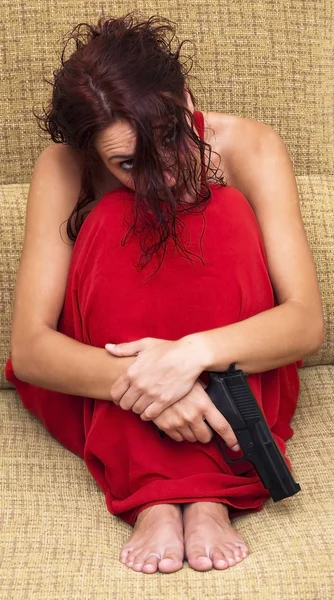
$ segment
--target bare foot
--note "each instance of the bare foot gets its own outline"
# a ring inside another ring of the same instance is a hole
[[[248,556],[248,549],[245,543],[238,533],[232,527],[229,519],[227,507],[220,503],[206,502],[198,502],[184,505],[184,512],[183,516],[184,526],[184,535],[186,559],[192,568],[199,571],[205,571],[209,570],[213,567],[217,569],[225,569],[238,563]]]
[[[184,553],[183,534],[182,512],[179,505],[169,504],[159,504],[145,509],[139,513],[134,527],[134,531],[122,549],[120,556],[120,560],[122,563],[136,571],[141,571],[149,574],[154,573],[158,570],[165,573],[170,573],[180,570],[183,566]]]

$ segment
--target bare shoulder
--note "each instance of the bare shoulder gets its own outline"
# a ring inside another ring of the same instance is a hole
[[[48,178],[52,184],[57,180],[60,188],[66,186],[70,186],[74,193],[71,197],[72,209],[77,201],[81,186],[83,163],[80,154],[65,144],[52,143],[44,149],[39,156],[35,164],[32,179],[32,183],[36,180],[44,179]]]
[[[82,177],[84,166],[83,158],[79,153],[69,146],[65,144],[52,143],[44,149],[36,162],[32,179],[40,183],[41,180],[47,179],[53,187],[54,191],[58,198],[58,202],[63,204],[69,215],[76,205],[78,201],[82,185]],[[83,209],[79,209],[78,214],[81,215],[82,210],[87,211],[92,209],[98,200],[94,199]],[[93,185],[95,182],[95,176],[93,176]]]
[[[231,143],[235,136],[238,142],[242,140],[245,135],[247,136],[246,140],[256,144],[259,134],[267,130],[272,130],[271,126],[257,120],[225,113],[211,112],[207,112],[203,111],[204,120],[208,138],[212,137],[214,135],[220,143],[225,144]]]
[[[260,121],[230,114],[214,112],[203,112],[205,127],[205,139],[220,156],[223,170],[228,184],[233,187],[239,187],[239,177],[241,172],[244,171],[244,161],[250,153],[254,156],[262,148],[264,140],[268,137],[269,132],[275,133],[272,127]]]
[[[73,149],[69,146],[65,144],[53,142],[43,150],[40,155],[37,162],[41,160],[45,162],[49,162],[61,164],[64,166],[68,166],[75,169],[76,172],[81,171],[83,165],[82,160],[80,154]]]

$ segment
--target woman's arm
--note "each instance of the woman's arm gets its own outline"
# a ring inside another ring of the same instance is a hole
[[[65,222],[62,228],[62,238],[59,232],[59,225],[67,220],[78,199],[81,182],[81,168],[75,153],[65,146],[53,144],[44,150],[35,165],[29,190],[26,213],[25,237],[17,277],[15,291],[11,341],[12,351],[12,365],[15,375],[21,380],[43,388],[75,395],[110,400],[110,387],[132,362],[135,358],[114,358],[104,349],[86,345],[57,331],[57,325],[64,300],[68,272],[72,254],[73,245],[67,236]]]
[[[224,153],[228,177],[228,184],[240,190],[250,202],[259,223],[267,256],[269,274],[279,306],[234,324],[188,337],[189,344],[196,343],[201,350],[204,370],[222,370],[235,361],[238,367],[249,373],[269,370],[315,353],[322,345],[324,332],[322,306],[315,267],[304,228],[300,211],[298,191],[291,161],[282,139],[270,126],[250,119],[236,119],[233,125],[233,137],[226,136]]]
[[[134,357],[124,358],[113,357],[104,349],[84,344],[48,327],[39,330],[36,336],[31,338],[25,353],[25,357],[18,362],[13,361],[13,369],[16,377],[22,381],[47,389],[67,394],[111,401],[110,390],[113,384],[127,369],[134,362]]]
[[[194,334],[186,337],[184,341],[188,340],[188,348],[194,347],[201,358],[201,370],[216,371],[226,370],[231,363],[236,363],[236,368],[250,374],[270,370],[299,360],[315,353],[320,347],[323,339],[320,326],[309,321],[309,312],[303,305],[292,301],[286,301],[281,305],[239,322],[228,326]]]

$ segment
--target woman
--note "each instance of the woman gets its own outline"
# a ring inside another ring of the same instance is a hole
[[[229,466],[215,445],[205,419],[226,442],[230,456],[240,457],[236,436],[205,393],[206,371],[227,369],[231,363],[244,370],[279,447],[285,455],[285,442],[293,433],[290,423],[296,407],[299,389],[297,361],[319,349],[323,334],[322,311],[315,270],[301,220],[295,181],[287,153],[279,137],[265,125],[216,113],[194,111],[195,98],[187,88],[178,50],[172,53],[164,35],[173,30],[166,20],[152,18],[141,23],[128,16],[100,21],[96,27],[81,24],[70,33],[78,48],[55,74],[52,101],[41,122],[55,143],[43,152],[35,167],[28,197],[25,241],[16,286],[12,333],[12,356],[6,364],[6,378],[14,383],[25,407],[33,412],[65,447],[83,457],[91,473],[105,493],[108,510],[134,526],[134,532],[121,551],[120,560],[130,568],[147,573],[176,571],[182,567],[184,555],[195,570],[226,569],[248,556],[247,544],[232,527],[230,518],[243,512],[260,511],[269,494],[247,461]],[[211,149],[223,162],[228,185],[217,174],[220,165],[211,160]],[[157,427],[169,434],[161,440]],[[57,229],[67,221],[66,231]]]

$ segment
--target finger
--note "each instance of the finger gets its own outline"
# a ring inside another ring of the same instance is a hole
[[[169,437],[178,442],[179,442],[183,441],[183,437],[182,435],[178,430],[174,429],[175,430],[171,429],[169,430],[165,430],[165,432]]]
[[[130,386],[130,381],[128,377],[123,375],[123,376],[119,377],[116,382],[112,386],[110,391],[110,395],[113,401],[116,405],[119,405],[121,399],[125,393],[126,393]]]
[[[176,397],[167,397],[166,392],[161,395],[159,399],[157,399],[153,402],[147,403],[147,407],[141,416],[143,420],[153,420],[159,417],[161,413],[177,402],[179,400],[176,395]]]
[[[188,441],[193,443],[197,441],[198,441],[191,428],[189,425],[186,425],[182,427],[178,427],[178,431],[184,439]]]
[[[106,344],[105,349],[112,354],[119,356],[131,356],[135,355],[139,352],[145,348],[145,342],[146,338],[126,343],[121,343],[116,345],[114,344]]]
[[[228,422],[213,404],[209,406],[204,415],[206,419],[211,426],[225,442],[228,447],[236,450],[240,450],[236,436]],[[235,448],[236,444],[239,447]]]
[[[133,410],[134,405],[136,404],[141,397],[141,392],[137,390],[132,386],[128,389],[128,390],[122,397],[119,403],[119,406],[124,410]]]
[[[144,395],[141,396],[138,396],[138,400],[134,403],[132,407],[132,411],[137,414],[141,415],[143,421],[144,420],[150,420],[146,418],[145,418],[143,413],[147,407],[149,407],[153,400]]]
[[[206,424],[202,418],[201,418],[190,424],[191,429],[196,440],[202,443],[209,443],[211,440],[213,435],[211,429]]]

